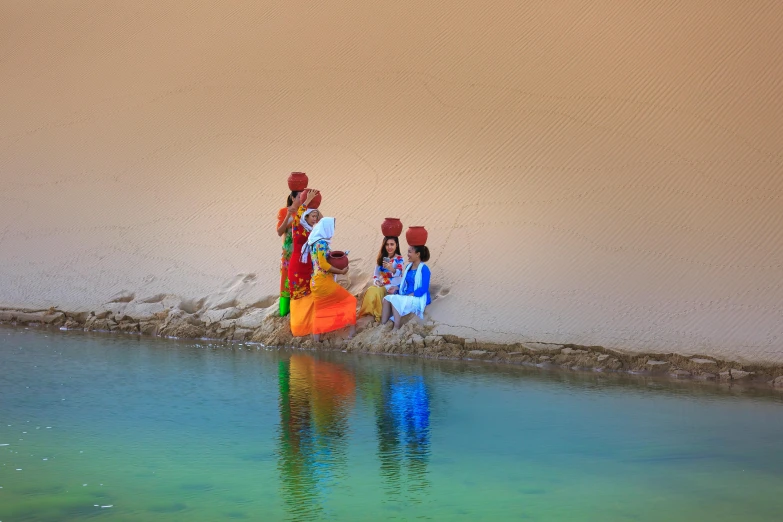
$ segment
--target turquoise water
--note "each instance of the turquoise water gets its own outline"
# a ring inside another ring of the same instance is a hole
[[[512,367],[349,354],[267,350],[262,347],[157,340],[137,337],[0,328],[0,521],[131,520],[535,520],[734,521],[780,520],[783,515],[783,401],[779,394],[592,374],[571,374]]]

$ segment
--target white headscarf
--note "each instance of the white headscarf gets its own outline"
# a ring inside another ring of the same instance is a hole
[[[313,228],[308,222],[307,224],[306,218],[309,214],[314,212],[318,213],[318,210],[314,208],[308,208],[302,215],[300,222],[300,225],[308,232],[312,232]]]
[[[320,240],[324,240],[329,244],[334,233],[335,223],[335,219],[331,217],[323,217],[313,228],[309,236],[307,243],[302,249],[301,261],[306,263],[307,257],[311,251],[313,245]]]

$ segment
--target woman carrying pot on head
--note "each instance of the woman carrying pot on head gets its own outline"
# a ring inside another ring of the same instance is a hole
[[[290,292],[288,274],[289,263],[292,254],[293,246],[292,228],[293,218],[291,210],[294,200],[299,195],[299,191],[292,191],[288,197],[286,207],[279,209],[277,219],[277,235],[283,237],[282,255],[280,269],[280,289],[279,312],[282,318],[290,312]]]
[[[335,281],[334,275],[348,273],[348,267],[341,269],[333,266],[327,261],[331,251],[330,244],[335,228],[335,219],[331,217],[323,217],[313,228],[304,251],[308,251],[311,255],[313,270],[313,275],[311,281],[311,291],[313,298],[313,337],[316,342],[320,341],[321,334],[341,329],[346,326],[350,326],[349,339],[355,334],[356,311],[356,298]]]
[[[312,333],[312,323],[313,299],[311,294],[310,285],[313,267],[309,250],[305,251],[305,246],[314,227],[320,219],[321,215],[317,208],[310,208],[313,201],[319,193],[317,190],[308,189],[304,200],[293,216],[292,225],[293,249],[288,269],[288,277],[290,292],[290,325],[292,334],[297,337],[303,336]]]
[[[429,287],[431,274],[426,262],[430,257],[430,252],[425,245],[419,246],[409,246],[407,255],[408,263],[403,272],[399,288],[392,287],[388,295],[384,298],[381,324],[386,324],[391,317],[394,322],[394,329],[399,330],[402,317],[412,313],[422,319],[425,307],[431,303]]]
[[[376,321],[381,321],[383,298],[394,288],[398,288],[402,280],[401,276],[404,266],[404,260],[399,249],[399,238],[395,236],[385,236],[379,252],[377,258],[373,281],[373,286],[367,289],[363,299],[361,308],[358,315],[373,315]]]

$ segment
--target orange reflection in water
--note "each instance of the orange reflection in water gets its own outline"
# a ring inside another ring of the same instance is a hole
[[[347,417],[355,401],[356,385],[353,374],[340,365],[317,360],[307,355],[292,355],[290,359],[279,363],[280,413],[280,427],[278,457],[278,466],[281,476],[282,496],[293,519],[302,520],[319,518],[324,514],[321,500],[324,494],[346,471]]]

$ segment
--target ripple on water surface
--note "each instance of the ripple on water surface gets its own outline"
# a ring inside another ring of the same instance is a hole
[[[783,482],[783,403],[774,393],[630,377],[550,372],[514,367],[344,354],[304,352],[69,332],[53,335],[41,331],[1,328],[0,357],[8,371],[0,372],[0,520],[223,520],[227,519],[304,520],[430,519],[435,520],[778,520]]]

